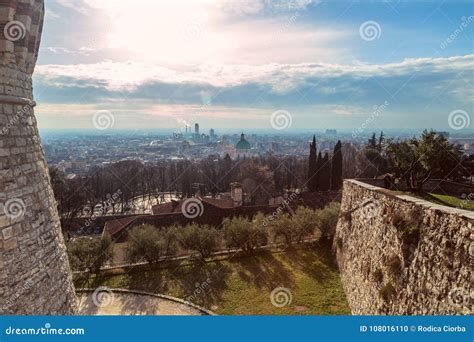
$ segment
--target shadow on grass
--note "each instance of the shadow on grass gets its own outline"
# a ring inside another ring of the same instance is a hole
[[[232,261],[239,269],[238,274],[241,279],[247,283],[252,284],[258,288],[266,288],[271,290],[277,286],[283,286],[291,287],[295,285],[294,277],[291,270],[287,269],[283,263],[276,258],[275,259],[274,253],[265,250],[257,252],[249,256],[245,256],[239,257]]]

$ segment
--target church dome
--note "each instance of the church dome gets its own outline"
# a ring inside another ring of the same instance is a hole
[[[235,146],[236,149],[239,150],[250,150],[251,148],[250,144],[245,138],[245,136],[242,132],[240,140]]]

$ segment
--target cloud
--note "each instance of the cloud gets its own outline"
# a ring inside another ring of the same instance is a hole
[[[194,122],[198,120],[210,127],[230,127],[235,117],[239,117],[239,124],[243,127],[266,127],[268,115],[279,109],[287,110],[294,114],[294,128],[305,128],[312,124],[339,127],[358,127],[375,107],[387,101],[391,104],[375,124],[405,125],[422,127],[428,123],[445,128],[447,116],[452,110],[462,108],[468,110],[473,103],[472,72],[474,68],[474,55],[445,58],[429,58],[407,59],[398,63],[380,64],[328,64],[316,63],[248,65],[190,65],[172,68],[132,62],[122,63],[109,61],[92,64],[62,65],[38,65],[34,75],[35,96],[45,125],[73,124],[74,120],[92,115],[93,111],[103,109],[115,111],[126,129],[128,119],[131,125],[175,127],[179,119]]]
[[[89,86],[102,87],[108,91],[134,92],[141,87],[154,84],[187,85],[205,89],[207,87],[219,89],[237,87],[245,85],[258,84],[264,87],[269,87],[273,93],[284,95],[290,93],[296,89],[308,86],[318,86],[322,94],[331,95],[346,87],[373,78],[382,82],[389,88],[398,85],[412,77],[416,77],[418,81],[434,78],[448,80],[458,77],[467,79],[474,66],[474,55],[468,55],[445,58],[430,58],[406,59],[399,63],[381,64],[359,64],[345,65],[316,63],[249,65],[192,65],[173,68],[133,62],[122,63],[109,61],[93,64],[61,65],[37,65],[35,76],[41,80],[44,85],[53,84],[57,87],[80,87]],[[433,84],[431,88],[435,88],[438,84]]]

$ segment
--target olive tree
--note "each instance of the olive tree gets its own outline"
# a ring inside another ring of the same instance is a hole
[[[183,248],[193,251],[198,252],[203,260],[211,255],[213,251],[217,250],[218,244],[218,239],[219,235],[216,229],[207,225],[190,224],[179,231],[179,240]]]
[[[176,243],[173,229],[168,228],[164,229],[159,229],[150,225],[142,225],[132,229],[130,232],[126,252],[126,257],[129,262],[135,262],[145,260],[151,264],[157,263],[163,259],[163,257],[174,254],[176,250]]]
[[[113,258],[113,243],[109,234],[107,234],[101,237],[91,237],[79,238],[71,241],[68,245],[68,255],[71,266],[74,270],[83,271],[88,271],[92,273],[98,273],[105,264]]]
[[[223,227],[226,244],[229,247],[241,249],[244,253],[249,253],[258,247],[266,244],[268,239],[267,231],[262,224],[261,220],[257,219],[251,222],[243,217],[236,217],[232,218],[226,218],[223,222]]]

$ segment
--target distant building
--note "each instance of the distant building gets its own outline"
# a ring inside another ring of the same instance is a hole
[[[238,152],[242,151],[243,152],[248,152],[251,148],[250,144],[245,138],[245,136],[243,132],[240,139],[235,146],[235,147]]]
[[[211,141],[214,141],[217,137],[215,133],[215,130],[211,128],[209,132],[209,136]]]
[[[238,183],[235,182],[230,184],[231,188],[231,199],[233,200],[234,206],[234,207],[241,206],[243,202],[243,192],[242,185],[239,183]]]
[[[195,134],[198,135],[199,135],[199,124],[197,123],[195,123]]]
[[[251,147],[250,143],[245,139],[245,137],[244,133],[242,133],[240,139],[235,145],[234,151],[231,155],[231,156],[236,157],[249,157],[253,155],[256,151],[256,149],[252,150]]]
[[[326,129],[326,135],[337,135],[337,130],[335,129]]]

